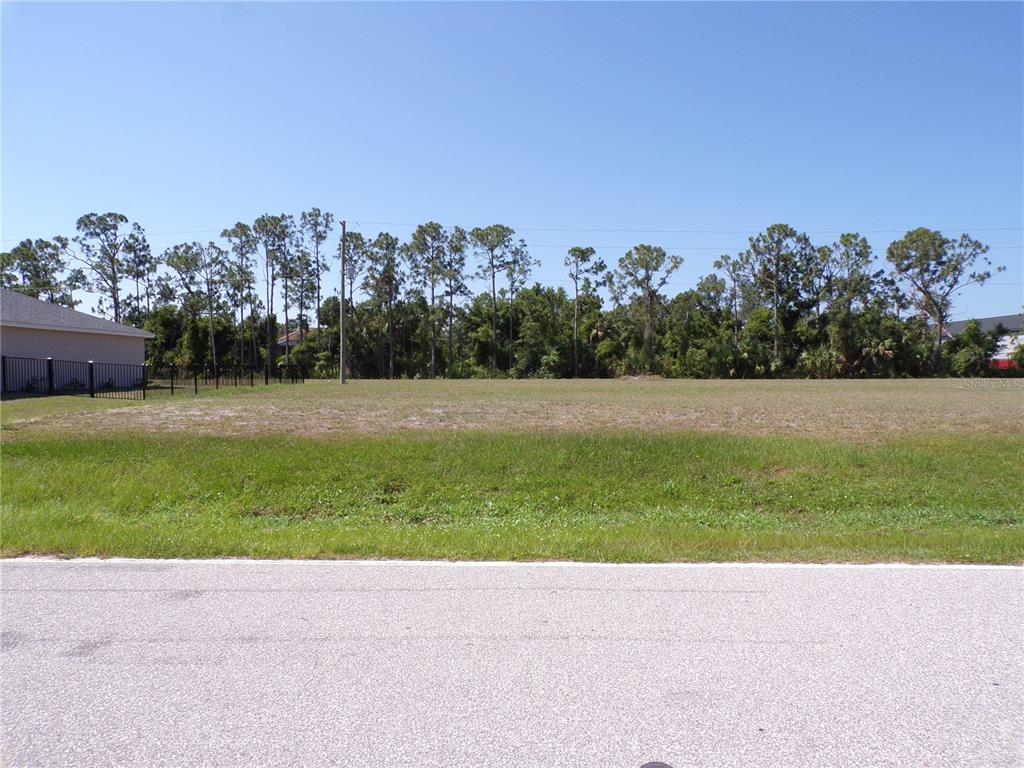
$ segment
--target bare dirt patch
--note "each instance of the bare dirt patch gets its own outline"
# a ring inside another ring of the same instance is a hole
[[[99,409],[79,398],[48,398],[46,403],[19,401],[3,404],[4,439],[56,433],[79,436],[139,433],[233,436],[276,434],[319,436],[374,435],[405,432],[445,432],[471,430],[535,433],[645,432],[658,433],[684,431],[823,437],[868,442],[912,434],[1024,434],[1024,382],[999,382],[1010,386],[980,387],[963,380],[832,381],[683,381],[646,378],[614,381],[354,381],[345,386],[333,381],[312,381],[302,384],[135,403]]]

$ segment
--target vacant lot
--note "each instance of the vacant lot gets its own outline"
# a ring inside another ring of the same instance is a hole
[[[867,441],[910,435],[1024,435],[1024,380],[770,381],[690,381],[650,379],[619,380],[435,381],[353,381],[343,387],[338,382],[310,381],[305,384],[219,390],[200,397],[160,394],[145,402],[62,398],[13,401],[3,405],[2,424],[6,435],[72,435],[173,433],[187,435],[240,436],[276,433],[317,437],[476,430],[544,434],[628,432],[666,433],[691,431],[740,435],[808,436]]]
[[[1024,385],[1017,381],[721,382],[626,380],[621,381],[369,382],[319,382],[132,402],[61,398],[7,402],[3,404],[2,552],[159,556],[554,558],[601,560],[940,560],[978,562],[1024,562]]]

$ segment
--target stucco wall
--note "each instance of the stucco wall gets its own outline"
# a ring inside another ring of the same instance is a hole
[[[55,359],[74,361],[89,361],[115,363],[142,364],[145,358],[145,338],[88,333],[52,331],[4,326],[0,328],[0,353],[7,356],[38,358],[51,357]]]
[[[97,364],[94,374],[95,386],[100,388],[106,385],[120,387],[131,386],[141,375],[141,369],[129,368],[100,364],[143,365],[145,355],[145,342],[143,338],[90,333],[53,331],[5,326],[0,328],[0,354],[10,358],[52,358],[56,361],[93,361]],[[36,391],[45,386],[48,377],[45,363],[37,363],[8,361],[3,382],[4,392]],[[54,369],[54,386],[57,390],[80,389],[88,383],[88,366],[57,364]]]

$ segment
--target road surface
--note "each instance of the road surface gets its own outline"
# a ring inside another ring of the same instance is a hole
[[[1024,765],[1024,637],[1024,569],[1003,567],[627,566],[330,562],[9,560],[2,562],[2,760],[8,765],[629,766],[658,761],[674,766],[870,766]]]

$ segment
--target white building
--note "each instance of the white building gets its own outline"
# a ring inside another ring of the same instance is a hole
[[[1011,369],[1015,367],[1012,358],[1017,348],[1024,344],[1024,333],[1022,333],[1022,315],[1006,315],[980,318],[975,319],[981,331],[992,334],[1001,329],[1000,335],[997,340],[997,347],[992,359],[993,366],[1000,369]],[[951,339],[963,332],[970,320],[962,320],[949,323],[945,330],[946,337]]]
[[[145,359],[145,340],[155,337],[151,332],[113,322],[51,303],[38,300],[14,291],[0,290],[0,353],[4,357],[3,375],[3,392],[15,392],[42,385],[37,379],[45,378],[46,363],[20,362],[25,359],[44,360],[51,357],[56,367],[56,380],[45,383],[60,391],[86,384],[86,364],[90,361],[102,365],[96,385],[129,386],[140,373],[132,367],[143,366]],[[77,366],[66,365],[65,362],[76,362]]]

